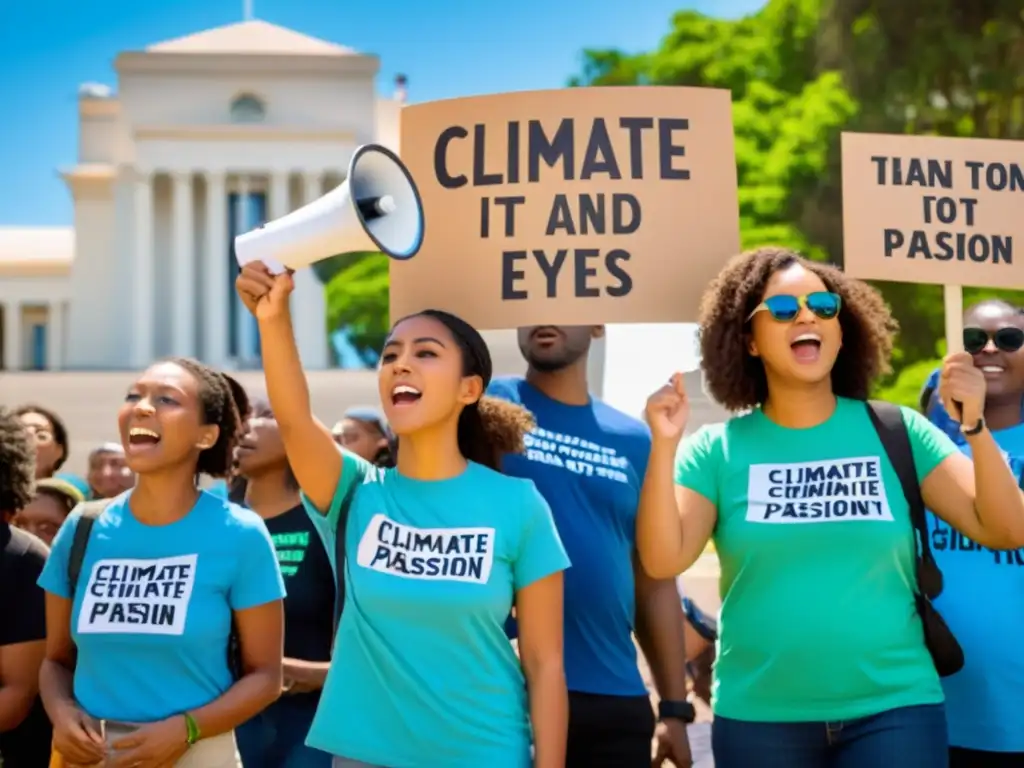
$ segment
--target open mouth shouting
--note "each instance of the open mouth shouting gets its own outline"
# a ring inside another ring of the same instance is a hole
[[[815,363],[819,360],[821,347],[821,338],[820,334],[813,332],[807,332],[799,335],[791,342],[791,346],[794,356],[798,363],[805,364],[811,364]]]
[[[146,450],[155,446],[160,442],[160,438],[159,434],[152,430],[141,427],[132,427],[129,431],[128,437],[129,449],[134,452]]]
[[[406,384],[398,384],[392,390],[391,397],[393,405],[398,406],[408,406],[414,404],[422,397],[422,393],[416,388]]]

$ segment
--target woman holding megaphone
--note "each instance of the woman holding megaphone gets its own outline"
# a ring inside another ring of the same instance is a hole
[[[330,527],[343,541],[344,604],[330,668],[307,743],[335,756],[335,766],[374,768],[486,765],[490,768],[564,768],[568,699],[562,665],[562,572],[569,564],[548,507],[532,483],[498,473],[500,454],[521,450],[532,419],[520,406],[482,396],[491,378],[491,355],[478,331],[445,311],[426,311],[397,321],[387,337],[378,368],[379,392],[387,421],[397,438],[396,468],[379,468],[336,445],[329,429],[315,419],[292,328],[288,299],[293,286],[290,274],[272,275],[261,262],[245,265],[237,281],[238,294],[258,319],[267,389],[287,455],[310,514],[327,516]],[[519,618],[521,667],[503,629],[513,602]]]
[[[708,287],[700,311],[702,361],[711,395],[731,411],[749,410],[723,424],[704,427],[678,447],[690,413],[681,374],[649,399],[646,413],[654,439],[638,514],[637,548],[643,565],[656,579],[676,575],[692,565],[713,535],[722,566],[719,653],[715,669],[713,744],[717,768],[855,768],[896,764],[904,768],[946,768],[947,734],[939,676],[964,663],[958,645],[928,600],[941,590],[941,575],[930,556],[915,552],[914,520],[925,517],[919,497],[946,523],[985,546],[1003,550],[1024,545],[1024,499],[983,419],[985,379],[966,354],[952,355],[945,360],[940,386],[943,400],[957,412],[974,459],[959,453],[949,438],[915,411],[866,401],[872,380],[887,367],[895,325],[881,297],[867,285],[783,249],[766,248],[736,257]]]

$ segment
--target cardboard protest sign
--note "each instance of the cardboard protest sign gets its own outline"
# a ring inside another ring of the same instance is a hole
[[[390,264],[391,312],[393,319],[430,307],[452,311],[483,330],[527,325],[694,321],[704,286],[740,248],[736,172],[729,91],[711,89],[659,87],[619,87],[526,92],[442,101],[404,107],[401,120],[401,157],[416,182],[424,205],[424,244],[415,258]]]
[[[842,138],[842,168],[844,248],[844,270],[857,278],[958,286],[1024,288],[1024,214],[1024,142],[955,138],[843,133]]]

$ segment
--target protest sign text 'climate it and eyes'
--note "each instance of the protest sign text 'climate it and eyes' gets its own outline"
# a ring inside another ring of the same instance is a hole
[[[453,311],[483,329],[542,323],[685,321],[693,318],[700,289],[738,247],[736,184],[728,94],[706,89],[633,89],[592,89],[512,94],[440,102],[404,108],[402,122],[402,155],[420,189],[426,218],[424,245],[415,259],[391,265],[393,317],[433,306]]]

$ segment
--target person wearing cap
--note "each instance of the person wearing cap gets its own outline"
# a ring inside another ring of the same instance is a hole
[[[347,410],[341,419],[332,427],[332,434],[336,442],[347,450],[378,466],[391,466],[391,434],[384,416],[378,409],[367,406],[357,406]]]
[[[29,503],[16,513],[13,520],[14,525],[38,537],[49,547],[53,540],[64,521],[76,505],[84,501],[85,496],[74,484],[59,478],[45,478],[35,482],[35,495]]]

